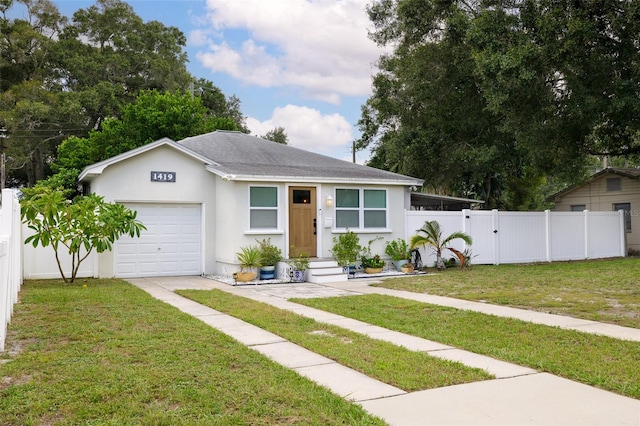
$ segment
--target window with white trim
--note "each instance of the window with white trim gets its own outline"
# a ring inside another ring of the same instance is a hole
[[[249,216],[250,229],[278,229],[278,191],[277,187],[258,186],[251,186],[249,189],[249,194],[250,218]]]
[[[336,190],[335,195],[335,226],[340,229],[345,228],[354,229],[387,228],[387,191],[384,189],[355,189],[341,188]]]

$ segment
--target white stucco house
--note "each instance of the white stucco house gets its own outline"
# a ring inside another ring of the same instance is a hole
[[[85,192],[103,196],[106,201],[122,203],[138,212],[138,217],[147,227],[140,238],[124,237],[117,241],[113,251],[100,254],[96,266],[100,277],[135,277],[171,275],[228,275],[240,269],[235,255],[241,246],[255,244],[257,239],[270,238],[288,258],[291,245],[313,257],[329,258],[333,237],[349,229],[358,233],[363,244],[380,235],[386,240],[405,236],[405,210],[410,209],[411,190],[422,185],[422,180],[344,161],[232,131],[217,131],[176,142],[165,138],[87,167],[81,172],[80,179]],[[372,247],[380,254],[384,254],[384,241],[379,240]]]

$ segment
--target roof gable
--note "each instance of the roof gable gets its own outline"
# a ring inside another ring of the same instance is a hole
[[[82,171],[79,176],[79,181],[82,181],[94,176],[102,174],[106,168],[114,164],[124,161],[128,159],[163,146],[168,146],[207,165],[214,165],[211,160],[189,150],[185,147],[168,138],[162,138],[162,139],[142,146],[86,167]]]
[[[636,168],[618,168],[608,167],[592,175],[585,181],[579,184],[572,185],[552,195],[547,198],[548,201],[555,201],[556,198],[564,196],[568,194],[607,175],[612,174],[640,181],[640,169]]]

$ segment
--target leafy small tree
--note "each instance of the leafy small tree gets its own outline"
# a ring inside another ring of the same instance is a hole
[[[271,141],[286,145],[288,144],[288,136],[283,127],[278,126],[273,129],[268,131],[266,134],[261,136],[261,138]]]
[[[136,217],[137,213],[120,204],[105,202],[103,198],[94,194],[87,196],[76,197],[73,201],[66,199],[65,192],[42,188],[27,193],[27,197],[21,201],[21,218],[35,233],[25,240],[25,244],[31,243],[35,248],[39,243],[43,247],[52,246],[60,273],[64,282],[68,281],[61,264],[59,253],[63,245],[71,256],[71,273],[70,282],[74,282],[80,265],[94,249],[99,253],[112,249],[113,243],[124,234],[139,237],[141,231],[147,228]]]
[[[459,251],[448,246],[451,241],[458,239],[462,239],[466,244],[471,245],[472,243],[472,237],[462,231],[457,231],[442,239],[442,233],[439,222],[435,220],[432,221],[426,221],[424,225],[419,229],[417,234],[411,237],[410,244],[412,250],[420,246],[431,246],[436,254],[436,265],[438,270],[445,270],[445,265],[442,256],[442,251],[448,249],[457,256],[458,256]]]
[[[363,252],[363,248],[360,244],[359,236],[354,232],[347,229],[346,233],[333,237],[333,246],[330,250],[330,252],[340,266],[345,266],[354,265],[359,255]]]

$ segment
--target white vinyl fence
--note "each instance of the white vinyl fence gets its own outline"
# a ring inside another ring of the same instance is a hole
[[[7,328],[13,311],[13,305],[18,301],[18,295],[22,282],[22,248],[20,214],[20,208],[16,190],[3,189],[0,210],[0,352],[5,351],[5,344]]]
[[[465,210],[454,212],[426,211],[407,211],[406,216],[406,235],[407,241],[426,221],[437,220],[445,237],[456,231],[465,232],[473,238],[473,244],[469,247],[473,257],[471,262],[475,264],[526,263],[534,262],[576,260],[625,256],[625,239],[624,216],[622,211],[610,212],[550,212],[511,212],[471,210]],[[424,265],[432,266],[436,259],[430,249],[421,249],[420,253]],[[462,251],[467,248],[462,240],[455,240],[451,246]]]
[[[589,259],[625,256],[625,244],[624,218],[622,212],[511,212],[466,210],[454,212],[426,211],[406,211],[406,236],[407,241],[428,220],[438,220],[445,236],[456,231],[464,231],[474,238],[471,248],[474,264],[524,263],[532,262]],[[24,278],[29,279],[60,278],[60,276],[52,249],[24,245]],[[98,256],[93,252],[81,265],[78,277],[97,277]],[[420,249],[423,263],[430,266],[436,261],[428,249]],[[62,250],[61,259],[65,273],[70,270],[70,257]],[[453,247],[461,250],[465,249],[464,243],[455,240]],[[23,231],[23,240],[29,236],[30,230],[24,226]]]
[[[23,272],[26,279],[59,279],[61,276],[52,246],[43,247],[39,245],[34,248],[31,243],[24,246]],[[76,278],[93,277],[97,276],[97,257],[94,250],[81,264]],[[71,257],[66,248],[60,245],[59,250],[59,256],[62,269],[67,277],[71,277]],[[23,224],[23,241],[30,236],[33,235],[33,231]]]

